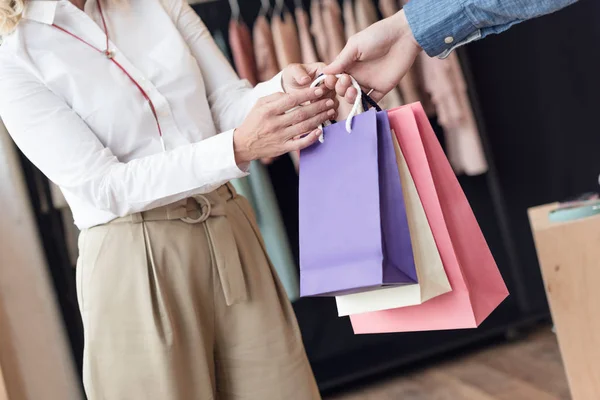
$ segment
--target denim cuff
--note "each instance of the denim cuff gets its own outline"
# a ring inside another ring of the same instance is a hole
[[[419,0],[411,0],[403,7],[410,27],[416,40],[426,53],[432,57],[448,55],[453,49],[469,41],[478,34],[479,30],[473,23],[466,11],[462,0],[441,0],[437,1]]]

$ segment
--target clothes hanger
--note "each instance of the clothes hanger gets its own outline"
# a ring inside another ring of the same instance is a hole
[[[275,3],[275,7],[273,12],[276,16],[277,15],[283,16],[285,12],[289,11],[288,10],[284,0],[276,0]]]
[[[261,0],[261,8],[259,13],[259,17],[260,16],[268,17],[271,11],[271,5],[270,0]]]
[[[240,7],[238,1],[239,0],[229,0],[229,4],[231,9],[231,18],[236,21],[239,21],[241,16]]]

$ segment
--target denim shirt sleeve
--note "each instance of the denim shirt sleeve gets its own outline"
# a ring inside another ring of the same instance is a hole
[[[556,11],[576,2],[578,0],[411,0],[404,8],[407,19],[415,38],[428,55],[443,58],[447,57],[453,49],[470,42],[480,39],[490,34],[501,33],[517,23]]]

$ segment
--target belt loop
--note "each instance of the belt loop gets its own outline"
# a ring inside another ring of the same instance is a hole
[[[134,223],[140,223],[144,222],[143,212],[140,212],[138,213],[131,214],[131,222]]]
[[[226,185],[228,189],[231,194],[232,198],[236,198],[238,195],[238,194],[234,186],[229,182],[227,182]]]

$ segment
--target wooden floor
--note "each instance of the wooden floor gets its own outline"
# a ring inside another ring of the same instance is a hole
[[[374,385],[356,388],[349,393],[339,394],[324,398],[328,400],[570,400],[570,395],[555,336],[548,327],[519,341],[497,345],[492,348],[432,367],[393,379],[389,379]]]

